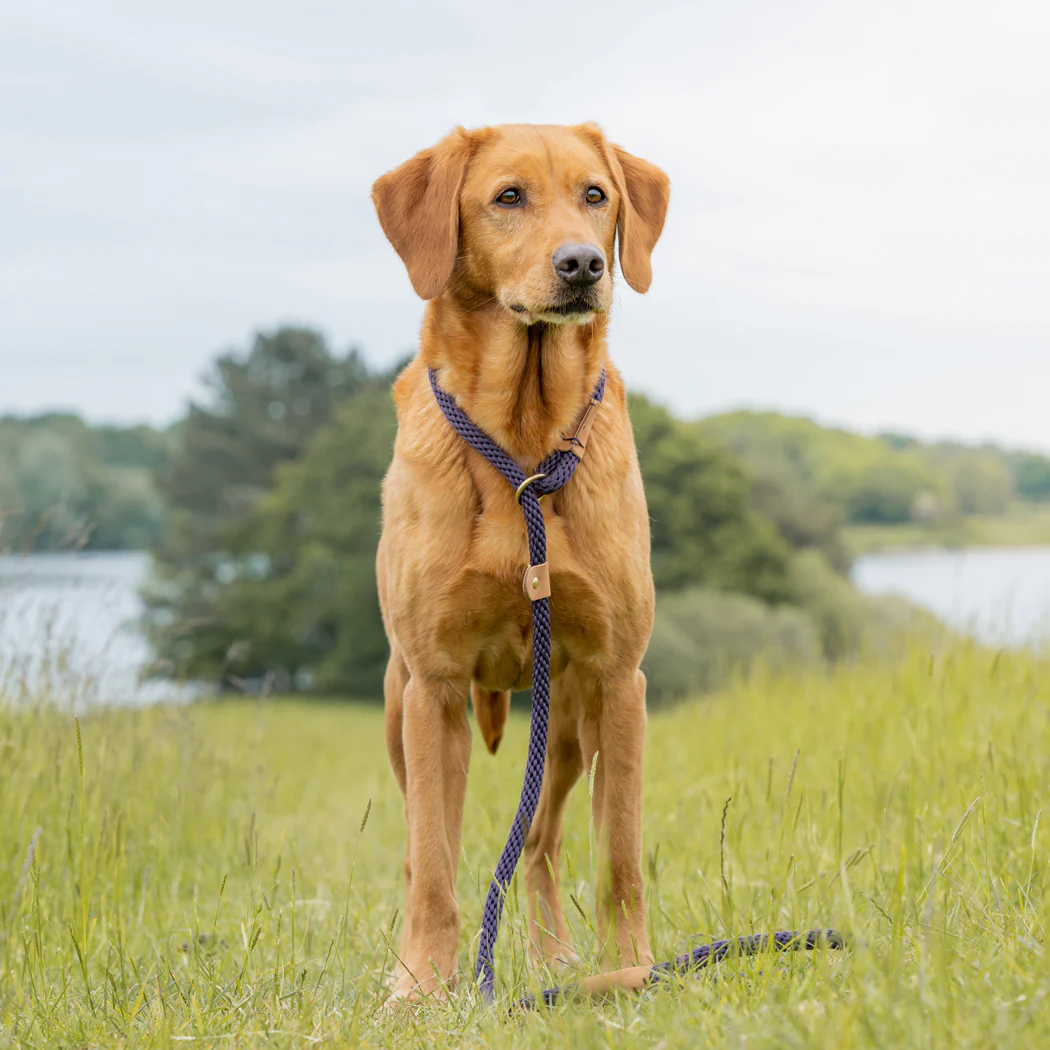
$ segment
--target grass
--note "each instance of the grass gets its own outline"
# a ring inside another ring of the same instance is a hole
[[[850,525],[843,528],[842,535],[848,550],[854,556],[889,550],[921,549],[935,547],[957,548],[970,547],[1025,547],[1050,545],[1050,506],[1043,504],[1022,504],[1014,505],[1006,515],[970,515],[943,521],[894,525]]]
[[[49,705],[21,711],[0,706],[0,1043],[27,1046],[470,1046],[1029,1047],[1050,1044],[1050,977],[1045,958],[1047,829],[1043,816],[1050,779],[1050,669],[1033,654],[993,653],[962,644],[945,652],[914,651],[899,665],[864,664],[826,674],[753,679],[715,697],[651,717],[647,750],[645,847],[654,949],[659,959],[726,933],[830,924],[857,935],[856,951],[729,962],[701,979],[603,1004],[571,1002],[528,1017],[509,1017],[506,1008],[518,994],[556,979],[527,969],[519,898],[515,895],[499,941],[499,1008],[485,1010],[465,981],[452,1002],[389,1017],[381,1005],[398,932],[403,841],[400,797],[386,766],[379,709],[276,700],[94,713],[80,720]],[[459,884],[463,921],[460,961],[469,970],[487,875],[503,840],[519,790],[527,725],[515,717],[497,760],[475,748]],[[564,880],[583,910],[568,911],[584,956],[596,951],[588,921],[592,864],[584,785],[569,806]]]

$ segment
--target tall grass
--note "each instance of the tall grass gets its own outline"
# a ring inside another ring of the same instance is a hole
[[[504,1009],[520,994],[566,978],[527,966],[523,887],[515,885],[497,956],[499,1007],[484,1009],[465,978],[450,1004],[389,1015],[382,1004],[398,940],[404,834],[399,793],[386,767],[381,711],[366,708],[274,700],[73,715],[52,706],[0,707],[0,1041],[29,1046],[491,1045],[1036,1046],[1050,1043],[1049,976],[1044,955],[1050,727],[1048,667],[1031,654],[997,654],[962,644],[939,654],[916,648],[904,661],[760,678],[650,719],[645,787],[647,892],[654,950],[665,959],[703,940],[740,932],[832,925],[856,934],[854,951],[732,961],[696,980],[604,1004],[572,1002],[523,1018]],[[463,922],[460,963],[469,974],[484,891],[515,806],[525,750],[526,721],[515,717],[496,760],[477,748],[470,781],[459,888]],[[584,782],[571,802],[562,863],[566,909],[582,956],[590,963],[598,951],[590,921],[594,863]]]

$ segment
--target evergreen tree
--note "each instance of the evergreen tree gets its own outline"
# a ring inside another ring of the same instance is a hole
[[[356,350],[335,358],[320,334],[307,329],[287,327],[257,335],[248,354],[227,353],[219,357],[206,382],[212,394],[207,404],[191,404],[187,417],[176,427],[170,457],[158,473],[158,486],[171,512],[164,539],[154,551],[154,576],[143,595],[147,605],[146,628],[159,660],[155,670],[179,676],[223,681],[240,638],[237,626],[223,613],[222,590],[238,578],[259,500],[274,486],[277,465],[299,458],[315,432],[329,422],[337,406],[374,381]],[[266,662],[262,662],[242,671],[266,672]]]

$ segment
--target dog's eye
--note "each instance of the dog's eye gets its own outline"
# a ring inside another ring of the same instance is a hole
[[[595,205],[602,203],[606,200],[606,195],[598,186],[592,186],[587,189],[585,197],[588,204]]]
[[[496,199],[497,203],[508,207],[520,204],[523,200],[522,194],[515,188],[507,188],[500,193]]]

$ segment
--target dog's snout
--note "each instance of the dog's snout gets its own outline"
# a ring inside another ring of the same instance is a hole
[[[596,245],[572,243],[561,246],[552,256],[552,262],[555,270],[561,279],[574,286],[587,286],[597,283],[601,278],[605,269],[605,259],[601,250]]]

